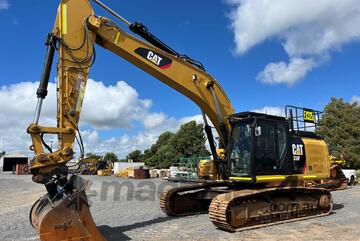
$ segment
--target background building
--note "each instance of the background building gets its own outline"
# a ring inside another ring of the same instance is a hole
[[[30,159],[28,156],[21,154],[15,153],[17,154],[7,154],[1,157],[0,160],[0,171],[6,172],[9,171],[15,171],[16,165],[19,164],[28,164]]]

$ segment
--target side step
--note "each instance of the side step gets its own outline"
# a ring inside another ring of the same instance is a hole
[[[331,213],[333,204],[331,194],[327,189],[295,187],[284,187],[282,188],[270,188],[258,190],[246,190],[236,191],[218,195],[213,199],[209,208],[209,216],[214,225],[221,229],[228,231],[239,231],[282,223],[310,218],[327,215]]]

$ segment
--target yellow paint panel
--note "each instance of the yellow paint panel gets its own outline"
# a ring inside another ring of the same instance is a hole
[[[67,5],[64,3],[62,3],[61,6],[61,33],[63,34],[67,34]]]
[[[294,179],[299,181],[304,180],[308,180],[323,179],[328,177],[325,175],[306,175],[300,174],[298,175],[276,175],[260,176],[256,176],[256,182],[260,183],[269,182],[275,182],[284,181],[288,179]],[[228,179],[232,180],[239,181],[249,181],[253,180],[249,177],[231,177]]]
[[[251,181],[251,178],[249,177],[229,177],[230,180],[234,180],[245,181]]]
[[[115,40],[115,44],[117,44],[119,40],[120,36],[120,32],[117,32]]]
[[[303,177],[303,179],[315,179],[318,177],[315,175],[305,175],[301,177]]]
[[[280,181],[285,180],[287,176],[281,176],[275,175],[277,176],[257,176],[256,179],[258,181]]]
[[[306,170],[304,174],[307,175],[314,176],[328,176],[329,178],[330,172],[330,167],[329,154],[327,146],[323,139],[321,140],[309,138],[302,138],[302,140],[305,146],[306,160]]]

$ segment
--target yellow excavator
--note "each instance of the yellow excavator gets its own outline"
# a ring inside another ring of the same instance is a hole
[[[330,178],[330,165],[328,149],[323,139],[313,131],[316,127],[317,111],[287,106],[287,117],[281,117],[250,112],[235,113],[230,101],[218,81],[207,72],[202,64],[186,55],[180,54],[158,39],[142,24],[138,22],[131,23],[98,0],[92,0],[129,28],[126,32],[111,20],[94,14],[89,0],[61,0],[58,9],[54,27],[47,37],[47,54],[37,94],[38,99],[33,123],[26,129],[32,139],[31,149],[36,153],[31,163],[32,180],[45,186],[47,193],[34,204],[30,213],[30,221],[42,240],[106,240],[97,229],[90,212],[85,191],[86,181],[68,169],[67,164],[74,156],[74,141],[78,142],[80,149],[80,157],[84,156],[84,149],[78,124],[89,70],[95,60],[95,44],[108,50],[141,69],[189,98],[199,106],[203,114],[205,132],[208,138],[213,159],[212,164],[216,170],[216,180],[207,180],[168,190],[161,195],[160,206],[166,214],[175,216],[208,211],[211,222],[222,230],[233,231],[327,215],[332,211],[333,203],[331,193],[326,189],[307,185],[309,180],[318,180]],[[57,127],[46,127],[39,125],[42,104],[47,94],[47,87],[55,51],[58,51],[57,76]],[[43,135],[54,134],[58,136],[59,145],[57,150],[53,150],[45,143]],[[207,118],[211,121],[220,138],[219,145],[224,151],[221,155],[217,154],[214,137]],[[299,127],[299,122],[312,123],[316,126],[307,129]]]
[[[79,170],[78,170],[81,175],[96,175],[97,173],[97,166],[100,161],[99,159],[91,158],[86,158],[86,157],[79,160],[78,161],[80,166]]]
[[[111,162],[108,162],[100,159],[92,158],[84,157],[86,158],[81,158],[79,161],[79,173],[83,175],[92,175],[107,176],[112,174],[112,166]]]

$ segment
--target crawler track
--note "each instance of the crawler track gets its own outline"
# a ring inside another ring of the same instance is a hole
[[[285,187],[283,188],[272,188],[257,190],[242,190],[219,195],[213,199],[209,208],[209,216],[214,225],[221,229],[229,231],[238,231],[292,221],[327,215],[332,211],[332,200],[330,192],[324,189],[310,188],[291,188]]]
[[[202,212],[207,212],[208,208],[210,204],[211,200],[201,199],[196,198],[197,193],[205,190],[211,186],[211,184],[201,183],[202,184],[187,185],[182,187],[172,188],[167,191],[163,192],[160,196],[160,207],[167,215],[171,216],[175,216],[188,215],[197,213]]]

